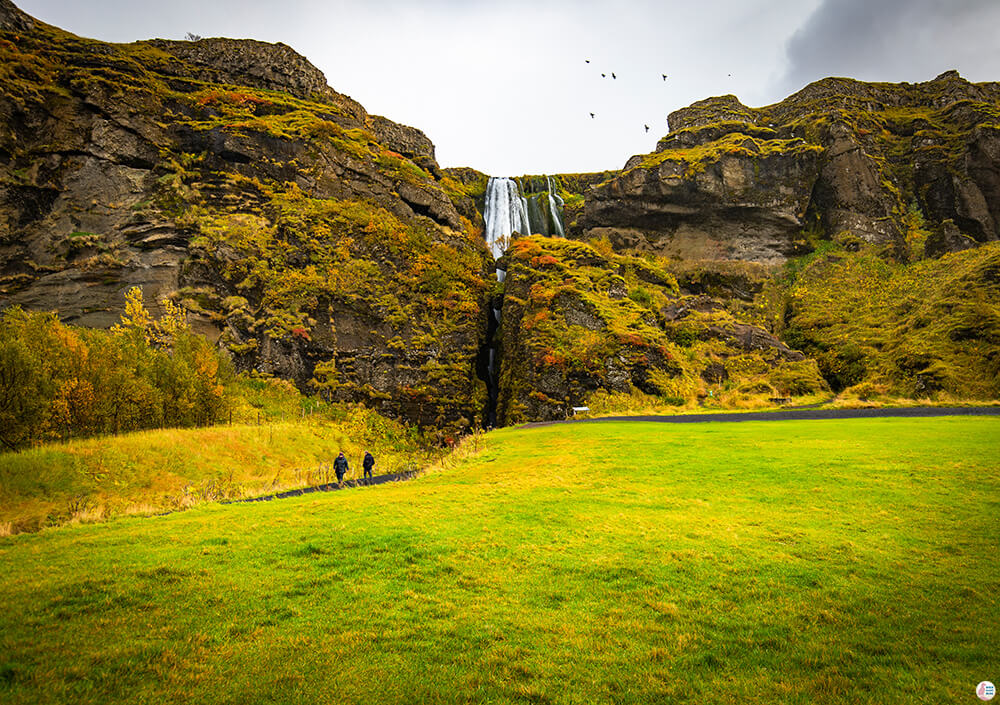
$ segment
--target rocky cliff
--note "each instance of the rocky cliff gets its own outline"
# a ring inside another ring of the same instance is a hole
[[[579,238],[607,237],[617,248],[637,248],[684,258],[732,259],[776,263],[811,250],[818,240],[844,234],[903,252],[907,235],[917,214],[937,233],[931,252],[938,253],[1000,238],[1000,83],[971,84],[952,71],[924,84],[874,84],[832,77],[812,84],[778,104],[758,109],[746,107],[734,95],[708,99],[669,115],[670,133],[660,141],[654,153],[632,157],[619,174],[587,191],[584,209],[572,231]]]
[[[114,45],[77,37],[29,18],[5,0],[0,4],[0,303],[35,309],[57,309],[65,321],[103,327],[117,321],[127,287],[141,285],[153,307],[168,296],[185,304],[200,330],[230,351],[240,368],[284,376],[336,398],[368,403],[384,412],[442,428],[465,429],[472,423],[480,393],[471,367],[485,323],[481,314],[487,256],[476,226],[476,210],[458,183],[441,175],[431,143],[422,132],[367,113],[359,104],[329,88],[321,72],[288,47],[246,40],[153,41]]]
[[[848,390],[862,398],[883,395],[995,398],[1000,395],[1000,297],[996,272],[1000,233],[1000,86],[968,83],[952,71],[924,84],[871,84],[827,78],[772,106],[751,109],[731,95],[704,100],[669,116],[671,129],[652,154],[634,156],[621,171],[518,180],[530,198],[563,201],[567,239],[530,236],[516,239],[499,264],[508,274],[501,284],[482,236],[487,175],[471,169],[441,169],[423,132],[376,115],[329,87],[321,72],[287,46],[244,40],[150,41],[116,45],[80,38],[35,20],[0,0],[0,305],[58,311],[63,321],[102,328],[118,321],[127,288],[140,285],[153,312],[168,298],[184,306],[194,327],[231,355],[238,369],[293,379],[300,388],[438,429],[442,440],[480,424],[563,418],[571,407],[617,396],[640,397],[659,405],[754,406]]]
[[[502,321],[499,334],[503,365],[499,383],[498,419],[501,424],[566,418],[572,407],[587,404],[596,391],[628,395],[636,391],[675,405],[709,397],[733,405],[821,393],[829,389],[814,361],[793,350],[764,329],[741,320],[724,301],[692,286],[691,277],[680,283],[666,261],[616,253],[577,241],[534,236],[516,240],[503,262],[507,272],[502,299]]]

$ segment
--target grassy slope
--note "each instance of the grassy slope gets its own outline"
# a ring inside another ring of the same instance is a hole
[[[350,477],[361,476],[361,459],[366,448],[376,457],[380,474],[423,465],[431,455],[412,430],[364,409],[340,410],[321,405],[323,416],[255,425],[216,426],[207,428],[154,430],[111,437],[84,439],[0,455],[0,533],[28,531],[75,521],[92,521],[125,514],[144,514],[181,509],[210,500],[250,496],[333,481],[332,463],[338,452],[343,451],[351,463]],[[341,414],[337,421],[328,417],[334,412]]]
[[[785,328],[781,332],[785,341],[816,359],[825,376],[836,390],[856,385],[865,396],[995,399],[1000,395],[1000,243],[990,243],[974,249],[907,264],[888,262],[867,249],[853,254],[834,247],[799,261],[800,270],[787,290],[785,306],[775,310]]]
[[[483,452],[414,482],[248,506],[209,505],[158,519],[128,519],[1,539],[0,700],[11,703],[78,702],[655,702],[960,702],[997,664],[988,626],[999,619],[1000,571],[996,569],[999,419],[944,419],[720,424],[688,426],[611,423],[501,431],[487,435]]]

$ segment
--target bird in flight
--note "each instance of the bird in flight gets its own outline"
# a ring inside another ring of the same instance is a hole
[[[613,79],[616,79],[616,76],[614,72],[612,72],[612,75],[611,73]]]
[[[648,133],[650,128],[648,125],[644,125],[645,129],[645,132]]]
[[[602,77],[606,77],[606,74],[605,73],[601,73],[601,75]]]
[[[662,76],[662,80],[666,82],[667,76],[666,74],[661,74]]]
[[[589,65],[590,61],[589,59],[585,59],[585,63],[588,63]]]
[[[593,119],[595,117],[595,113],[591,112],[589,113],[591,118]]]

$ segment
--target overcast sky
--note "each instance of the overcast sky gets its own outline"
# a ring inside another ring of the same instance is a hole
[[[1000,0],[432,0],[13,0],[29,14],[80,35],[121,43],[153,37],[182,38],[189,32],[203,36],[246,37],[289,44],[321,68],[333,88],[358,100],[368,111],[422,129],[435,144],[441,166],[471,166],[495,176],[619,169],[630,155],[652,151],[667,129],[666,114],[703,98],[732,92],[751,107],[774,103],[812,81],[832,74],[876,81],[925,81],[953,67],[970,81],[1000,81]]]

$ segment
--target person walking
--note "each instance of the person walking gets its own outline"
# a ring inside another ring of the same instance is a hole
[[[348,462],[343,452],[340,452],[334,463],[334,468],[338,484],[342,484],[344,476],[348,472],[349,468]]]
[[[366,450],[363,461],[363,476],[366,478],[373,478],[372,469],[375,464],[375,460],[371,453]]]

